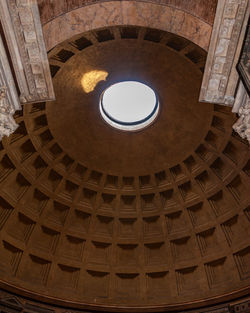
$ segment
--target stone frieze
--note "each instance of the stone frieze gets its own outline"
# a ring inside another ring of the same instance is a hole
[[[46,101],[55,99],[46,50],[44,42],[42,30],[38,8],[36,0],[0,0],[0,17],[7,43],[13,65],[19,88],[21,93],[20,98],[21,103]]]
[[[210,102],[232,106],[235,100],[234,96],[238,80],[238,74],[236,68],[244,38],[247,22],[249,15],[249,0],[220,0],[218,3],[216,15],[207,59],[206,66],[201,89],[200,97],[200,101],[206,102]]]

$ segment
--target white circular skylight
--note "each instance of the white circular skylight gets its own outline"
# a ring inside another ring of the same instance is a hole
[[[129,131],[137,130],[143,128],[151,123],[156,118],[159,108],[157,96],[153,90],[148,86],[142,83],[135,81],[123,81],[125,82],[120,82],[113,85],[108,88],[102,93],[100,101],[100,109],[102,116],[107,123],[116,128]]]

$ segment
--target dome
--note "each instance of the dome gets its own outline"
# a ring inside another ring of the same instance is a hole
[[[249,286],[249,258],[250,218],[249,195],[249,145],[231,130],[237,118],[228,107],[198,101],[207,52],[202,47],[179,35],[149,27],[129,25],[119,25],[92,29],[73,36],[53,47],[48,53],[56,98],[53,102],[27,104],[14,116],[19,127],[13,135],[4,138],[0,147],[0,236],[0,277],[3,288],[41,302],[72,308],[111,311],[119,310],[123,312],[176,310],[200,307],[206,304],[214,304],[245,295]],[[104,120],[100,111],[100,97],[107,88],[124,81],[135,81],[150,87],[156,94],[159,101],[159,110],[154,121],[138,131],[123,131],[111,126]]]

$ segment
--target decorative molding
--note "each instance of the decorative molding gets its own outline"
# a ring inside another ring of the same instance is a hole
[[[249,16],[249,9],[250,5],[248,0],[220,0],[218,3],[214,25],[204,74],[203,79],[200,96],[200,101],[206,102],[210,102],[232,106],[235,100],[235,92],[237,85],[239,76],[237,72],[236,68],[244,39],[246,29]]]
[[[0,17],[7,43],[19,87],[21,93],[20,100],[22,103],[47,101],[55,98],[50,71],[42,30],[38,8],[36,0],[0,0]]]
[[[7,100],[7,87],[5,86],[1,86],[0,89],[0,140],[1,140],[3,136],[8,136],[15,131],[18,126],[13,118],[12,113],[13,113],[12,108],[8,107]]]
[[[8,136],[15,131],[18,126],[14,120],[13,115],[16,110],[20,110],[21,108],[14,81],[8,61],[3,42],[0,35],[0,141],[4,135]]]
[[[11,293],[0,289],[0,313],[30,313],[28,312],[43,313],[91,313],[91,311],[82,309],[75,310],[70,308],[58,307],[44,303],[39,302],[35,301],[29,300],[20,296],[16,296]],[[242,313],[250,313],[250,297],[245,297],[237,301],[237,300],[214,306],[206,306],[202,308],[191,310],[180,310],[175,313],[187,313],[185,312],[194,313]],[[107,313],[115,311],[114,310],[106,311]],[[120,312],[119,308],[116,312]]]
[[[240,116],[236,123],[233,125],[233,129],[244,139],[247,139],[250,144],[250,99],[242,83],[240,83],[240,84],[236,98],[237,108],[238,109],[234,108],[234,111],[238,111],[239,116]]]

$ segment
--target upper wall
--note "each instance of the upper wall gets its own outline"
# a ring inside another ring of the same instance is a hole
[[[199,46],[204,50],[208,50],[209,42],[212,29],[212,25],[197,17],[190,13],[172,6],[164,5],[151,1],[132,0],[128,1],[116,1],[110,1],[98,2],[83,6],[59,15],[43,25],[43,33],[48,52],[57,45],[75,36],[94,29],[113,26],[129,25],[145,27],[149,27],[169,32],[185,38]]]
[[[144,2],[148,2],[166,5],[182,10],[206,22],[206,23],[213,24],[217,3],[218,0],[138,0]],[[103,2],[107,0],[38,0],[39,7],[40,11],[42,24],[44,24],[53,19],[72,10],[76,9],[83,6],[88,5],[92,3]]]

